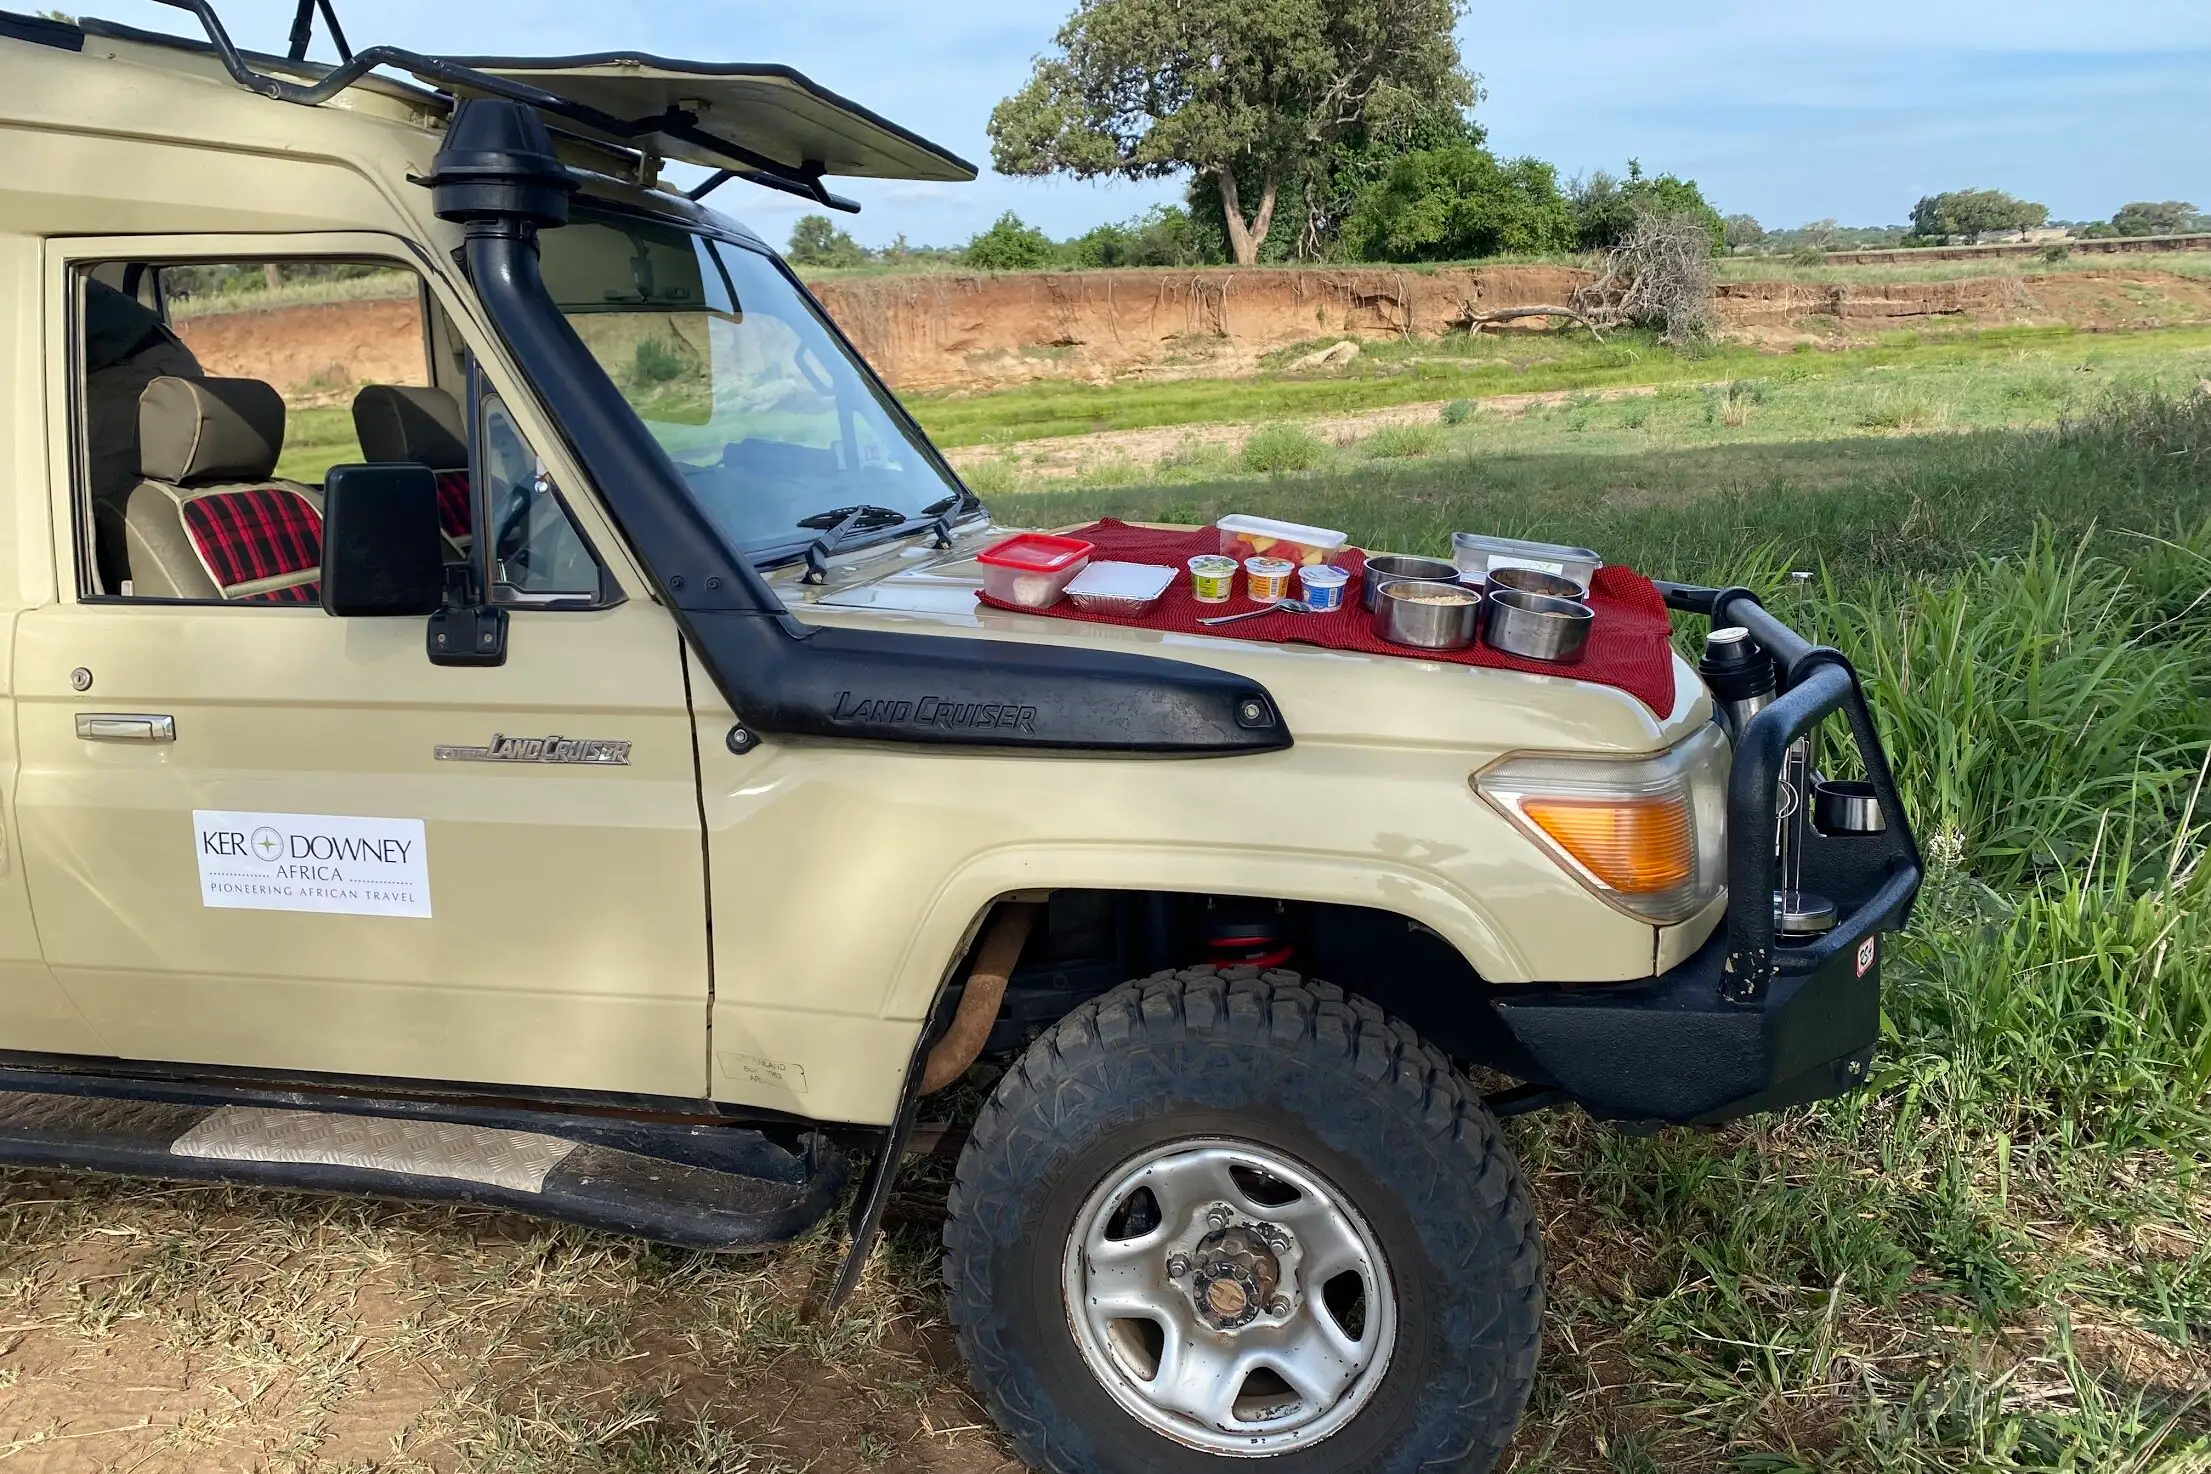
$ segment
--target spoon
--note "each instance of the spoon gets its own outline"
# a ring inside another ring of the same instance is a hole
[[[1283,600],[1273,604],[1233,614],[1200,619],[1196,622],[1205,626],[1216,626],[1259,617],[1276,612],[1287,612],[1301,614],[1314,612],[1305,602],[1294,600]]]

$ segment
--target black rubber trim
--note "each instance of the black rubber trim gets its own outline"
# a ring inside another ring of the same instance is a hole
[[[0,12],[0,36],[66,51],[82,52],[86,32],[78,25],[42,16],[25,15],[11,12]]]
[[[513,101],[479,100],[462,103],[432,178],[472,180],[466,215],[439,199],[440,212],[468,223],[464,259],[480,301],[610,510],[724,698],[750,728],[773,734],[948,746],[1197,756],[1279,750],[1292,742],[1278,705],[1258,682],[1208,667],[1118,652],[886,631],[807,627],[789,615],[749,561],[731,550],[692,498],[681,474],[556,307],[541,279],[533,217],[486,213],[494,167],[503,159],[534,187],[558,168],[535,113]]]
[[[833,1204],[844,1183],[841,1162],[824,1141],[809,1146],[804,1175],[791,1184],[652,1157],[584,1143],[548,1174],[538,1192],[443,1177],[308,1163],[215,1160],[173,1154],[176,1139],[211,1114],[211,1107],[138,1099],[0,1091],[0,1165],[74,1169],[177,1180],[214,1181],[269,1188],[331,1192],[413,1201],[472,1203],[691,1248],[723,1250],[763,1247],[788,1241],[807,1230]]]

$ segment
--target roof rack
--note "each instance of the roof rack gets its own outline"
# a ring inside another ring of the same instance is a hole
[[[337,21],[333,0],[298,0],[285,60],[293,67],[321,70],[319,79],[305,84],[256,70],[234,44],[210,0],[157,0],[197,17],[218,60],[237,84],[264,97],[305,106],[318,106],[386,66],[411,73],[455,99],[471,94],[514,100],[604,140],[715,169],[712,176],[687,193],[694,201],[734,178],[855,213],[859,204],[827,190],[822,181],[829,174],[952,180],[973,179],[977,170],[963,159],[782,67],[714,65],[623,54],[565,58],[472,58],[465,62],[382,45],[354,53]],[[326,69],[306,59],[318,12],[342,61]],[[700,114],[711,109],[730,116],[762,146],[754,147],[702,123]],[[579,92],[616,104],[625,99],[659,104],[659,111],[627,117],[572,95]],[[714,93],[713,103],[689,94]]]

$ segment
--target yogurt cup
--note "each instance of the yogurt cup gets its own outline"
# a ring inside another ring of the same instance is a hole
[[[1290,581],[1298,566],[1285,559],[1258,556],[1245,559],[1244,565],[1248,581],[1247,594],[1254,603],[1265,604],[1279,603],[1288,597]]]
[[[1228,603],[1232,595],[1237,564],[1234,558],[1218,554],[1202,554],[1189,559],[1187,565],[1192,581],[1192,595],[1197,602],[1208,604]]]
[[[1298,573],[1303,592],[1303,601],[1311,613],[1330,612],[1342,607],[1349,576],[1347,571],[1337,566],[1324,564],[1300,567]]]

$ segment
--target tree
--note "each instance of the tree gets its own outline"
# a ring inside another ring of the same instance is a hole
[[[1043,232],[1022,222],[1014,212],[1007,211],[991,227],[972,238],[962,252],[962,259],[968,266],[995,271],[1035,269],[1053,265],[1060,250]]]
[[[1572,249],[1576,241],[1573,217],[1552,166],[1529,157],[1503,163],[1478,143],[1401,154],[1383,177],[1362,194],[1343,229],[1344,252],[1355,259],[1401,261],[1459,260],[1507,254],[1538,254]]]
[[[1726,226],[1718,211],[1706,200],[1695,180],[1685,180],[1671,174],[1645,177],[1639,160],[1630,159],[1625,181],[1600,170],[1571,182],[1570,191],[1580,248],[1591,251],[1608,251],[1625,240],[1644,214],[1692,215],[1703,222],[1710,236],[1714,253],[1726,249]]]
[[[1101,224],[1066,244],[1074,265],[1086,268],[1110,268],[1198,265],[1208,257],[1192,216],[1178,206],[1156,206],[1143,215],[1126,222]]]
[[[2203,218],[2192,203],[2180,201],[2134,202],[2126,205],[2113,216],[2111,224],[2116,234],[2122,236],[2154,236],[2186,233],[2203,228]]]
[[[848,267],[864,264],[867,254],[849,233],[835,226],[826,215],[808,213],[795,222],[785,256],[793,265],[819,267]]]
[[[989,124],[995,168],[1007,174],[1148,179],[1189,170],[1218,193],[1232,255],[1239,264],[1253,264],[1271,228],[1282,186],[1320,153],[1374,116],[1418,102],[1468,108],[1477,96],[1474,81],[1463,69],[1453,32],[1465,0],[1078,0],[1078,7],[1056,35],[1056,53],[1038,59],[1025,86],[994,108]]]
[[[1757,246],[1765,242],[1768,234],[1755,217],[1745,213],[1727,215],[1723,221],[1724,243],[1731,254]]]
[[[2002,191],[1977,189],[1946,192],[1921,198],[1911,214],[1914,235],[1934,239],[1962,236],[1970,243],[1978,243],[1981,237],[1992,232],[2034,230],[2047,222],[2048,211],[2045,205],[2020,199]]]

